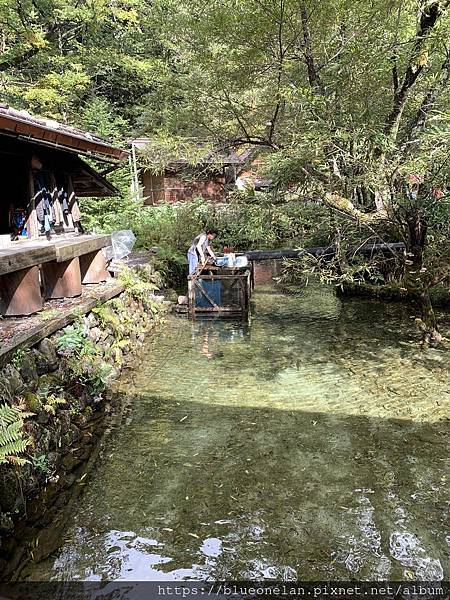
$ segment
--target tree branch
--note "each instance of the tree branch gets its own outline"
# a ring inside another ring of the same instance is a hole
[[[0,72],[4,72],[11,68],[17,67],[31,58],[38,53],[40,49],[37,47],[32,47],[20,55],[11,57],[0,62]]]
[[[385,132],[396,140],[400,121],[410,91],[420,74],[424,68],[426,62],[422,56],[426,49],[426,43],[430,35],[440,16],[443,14],[450,4],[450,0],[439,1],[435,0],[425,6],[425,0],[421,0],[421,11],[412,51],[401,83],[394,93],[392,109],[386,120]]]
[[[432,88],[430,88],[424,97],[420,106],[416,114],[408,126],[405,138],[407,143],[411,141],[416,130],[424,127],[429,113],[435,104],[438,94],[448,85],[450,78],[450,55],[448,55],[442,65],[441,72],[439,77]]]
[[[308,23],[308,17],[306,7],[304,2],[301,2],[300,7],[300,14],[303,36],[303,41],[302,48],[307,68],[308,78],[311,87],[316,87],[320,89],[323,94],[323,84],[316,65],[313,53]]]

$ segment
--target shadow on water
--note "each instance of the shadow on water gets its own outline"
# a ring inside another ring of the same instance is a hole
[[[194,322],[173,319],[168,330],[147,344],[145,360],[121,379],[122,389],[133,390],[133,408],[126,423],[118,430],[80,504],[58,556],[32,567],[26,575],[31,580],[124,579],[137,580],[200,579],[409,579],[436,580],[449,577],[449,538],[445,531],[449,516],[447,395],[448,389],[445,354],[420,355],[410,337],[410,316],[404,308],[359,301],[342,302],[326,290],[316,289],[299,296],[256,293],[256,312],[250,327],[230,322]]]

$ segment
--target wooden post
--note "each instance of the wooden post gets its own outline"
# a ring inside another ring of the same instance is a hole
[[[80,262],[81,278],[82,284],[94,284],[106,281],[109,277],[109,273],[107,269],[107,263],[102,250],[100,250],[79,256]]]
[[[195,317],[195,289],[194,280],[192,279],[188,279],[188,301],[189,313],[191,317]]]
[[[5,274],[0,277],[1,314],[8,316],[19,316],[32,314],[40,310],[43,305],[43,301],[40,290],[39,275],[39,269],[37,265],[31,267]]]
[[[81,281],[80,262],[78,256],[69,260],[61,262],[51,261],[42,265],[42,274],[44,290],[44,297],[47,299],[54,299],[68,297],[73,297],[81,295],[82,290],[81,285]]]
[[[64,220],[66,225],[66,218],[67,220],[67,225],[66,230],[70,231],[74,229],[74,223],[71,210],[72,202],[75,196],[73,188],[72,180],[69,174],[66,177],[66,182],[68,194],[68,205],[69,209],[67,215],[64,215]]]
[[[39,229],[36,211],[35,200],[35,194],[33,174],[31,167],[29,170],[29,198],[30,198],[28,206],[26,226],[27,230],[27,238],[32,239],[38,238],[39,234]]]

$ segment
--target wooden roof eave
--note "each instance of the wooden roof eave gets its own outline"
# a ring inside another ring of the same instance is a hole
[[[54,129],[33,123],[27,120],[5,114],[0,114],[0,130],[10,132],[23,139],[78,153],[82,153],[102,160],[107,157],[120,161],[128,157],[129,153],[124,150],[102,142],[98,139],[88,139],[80,135],[62,130]]]
[[[102,175],[98,173],[82,160],[78,158],[77,163],[79,170],[71,175],[76,195],[80,197],[90,196],[105,197],[117,196],[121,195],[119,190],[109,182]],[[94,183],[97,187],[96,191],[89,187],[89,182]],[[85,191],[78,186],[83,186],[83,178],[87,183]],[[100,194],[98,190],[100,188],[103,192]]]

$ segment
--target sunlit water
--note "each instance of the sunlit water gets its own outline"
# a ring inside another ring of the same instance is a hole
[[[412,316],[405,307],[354,299],[341,301],[326,287],[310,287],[296,295],[284,295],[268,287],[257,290],[251,325],[222,321],[196,321],[174,317],[160,334],[147,344],[143,359],[121,379],[120,386],[134,397],[128,418],[115,433],[77,509],[59,554],[33,568],[31,579],[89,580],[110,579],[151,580],[186,579],[417,579],[436,580],[450,577],[448,426],[450,388],[448,384],[448,352],[433,350],[421,354],[416,344]]]

